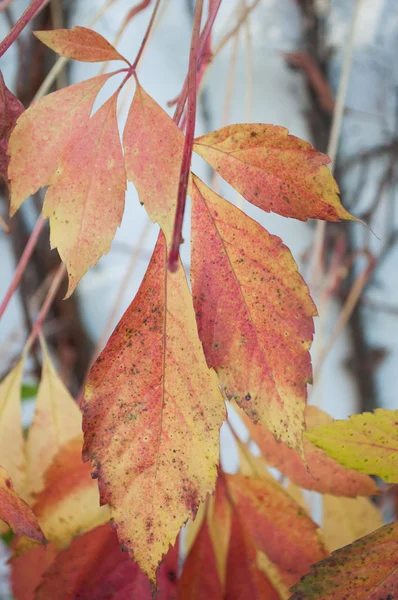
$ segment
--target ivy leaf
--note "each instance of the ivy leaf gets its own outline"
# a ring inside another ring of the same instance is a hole
[[[166,236],[167,241],[170,242],[173,228],[184,142],[184,135],[169,116],[145,91],[137,81],[136,91],[129,112],[123,135],[123,141],[126,171],[128,180],[133,182],[137,190],[140,202],[144,205],[152,221],[159,224]]]
[[[98,477],[102,503],[108,503],[121,542],[152,581],[162,556],[174,542],[181,527],[187,519],[195,517],[199,503],[214,489],[219,448],[219,430],[225,415],[225,407],[218,389],[215,373],[208,370],[197,333],[191,298],[183,269],[174,274],[167,272],[166,240],[161,233],[145,277],[135,298],[125,313],[91,372],[82,406],[85,437],[84,456],[92,460],[94,477]]]
[[[34,34],[39,40],[51,49],[64,57],[80,61],[89,62],[99,62],[117,60],[128,62],[106,39],[96,32],[90,29],[76,25],[72,30],[65,29],[61,29],[46,31],[35,31]]]
[[[126,185],[123,157],[118,129],[116,112],[118,93],[117,91],[95,114],[64,149],[59,157],[58,166],[51,179],[43,207],[43,216],[50,218],[51,237],[51,248],[57,248],[61,258],[67,266],[69,278],[69,285],[66,297],[71,295],[80,279],[92,265],[96,264],[100,257],[108,252],[117,228],[120,224],[123,216]]]
[[[328,157],[315,149],[307,142],[289,134],[284,127],[260,124],[234,124],[197,138],[194,144],[194,151],[204,158],[214,169],[246,199],[263,210],[305,221],[310,218],[337,221],[341,219],[354,219],[343,207],[338,196],[338,187],[326,165],[331,162]]]
[[[26,445],[27,469],[27,485],[28,496],[31,502],[44,487],[44,475],[56,455],[66,443],[75,438],[82,435],[81,426],[82,417],[76,402],[72,398],[55,371],[44,342],[42,340],[43,361],[41,381],[38,391],[33,422],[29,429]]]
[[[238,209],[218,196],[195,176],[192,185],[192,238],[191,275],[194,304],[199,332],[208,364],[216,370],[220,384],[229,399],[234,399],[253,421],[265,424],[279,440],[301,451],[307,388],[312,375],[309,351],[313,334],[313,316],[316,310],[306,286],[288,249],[278,237],[270,235],[265,229]]]
[[[20,101],[10,91],[5,84],[3,76],[0,70],[0,174],[4,179],[7,184],[7,173],[9,161],[9,157],[6,155],[9,138],[18,118],[24,112],[24,107]]]
[[[13,487],[12,482],[6,470],[0,466],[0,519],[8,524],[12,529],[16,535],[23,535],[45,544],[45,538],[37,520],[34,514],[28,505],[16,493]]]
[[[293,593],[290,600],[344,600],[348,598],[352,600],[385,600],[395,598],[398,590],[398,522],[384,526],[373,533],[364,537],[350,545],[333,552],[330,557],[312,566],[310,573],[304,577],[291,589]]]
[[[0,459],[1,465],[7,472],[12,480],[16,493],[21,496],[24,496],[25,489],[25,471],[26,461],[24,451],[24,441],[21,423],[20,394],[23,369],[23,359],[21,359],[0,384]]]
[[[45,475],[45,487],[38,495],[33,510],[47,539],[55,543],[58,548],[62,548],[68,545],[74,537],[105,523],[109,520],[109,511],[107,507],[100,507],[97,486],[91,479],[89,466],[82,462],[81,456],[82,446],[81,436],[65,444],[55,457]]]
[[[278,442],[269,430],[260,424],[254,425],[246,415],[239,408],[235,406],[249,431],[251,438],[259,447],[268,465],[276,468],[298,486],[324,494],[350,497],[375,495],[379,492],[375,483],[369,476],[343,466],[307,439],[303,441],[304,452],[306,463],[295,449],[289,448],[282,442]],[[333,422],[332,418],[315,406],[307,406],[305,410],[306,427],[311,429],[322,421],[326,423]]]
[[[10,160],[8,171],[8,177],[10,181],[11,204],[10,211],[12,217],[26,198],[35,193],[41,188],[49,185],[52,174],[56,170],[59,156],[63,149],[79,131],[81,135],[89,118],[97,95],[103,85],[114,73],[99,76],[65,88],[48,95],[28,108],[19,118],[10,138],[8,149]]]
[[[323,495],[323,513],[322,528],[325,541],[329,550],[332,551],[347,545],[364,536],[371,533],[384,525],[384,521],[377,507],[368,498],[347,498],[335,497],[328,495]]]
[[[320,427],[308,431],[305,435],[312,443],[321,448],[342,465],[366,473],[376,475],[390,483],[398,483],[398,410],[376,409],[374,413],[364,413],[350,416],[350,421],[335,421],[332,425]]]

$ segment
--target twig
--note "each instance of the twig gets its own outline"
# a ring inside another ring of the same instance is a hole
[[[30,23],[40,10],[48,4],[49,0],[33,0],[32,2],[19,19],[16,23],[13,28],[0,44],[0,57],[4,54],[16,39],[25,27]]]
[[[44,220],[40,215],[37,220],[34,228],[27,243],[14,274],[13,278],[4,298],[0,307],[0,320],[3,315],[15,291],[18,286],[35,247],[36,243],[44,225]]]
[[[139,62],[149,37],[160,3],[161,0],[156,0],[156,2],[146,31],[144,37],[142,41],[136,57],[131,67],[131,71],[136,71]]]
[[[180,172],[176,211],[173,234],[169,257],[168,266],[171,271],[175,271],[178,266],[179,247],[181,243],[182,233],[182,227],[185,209],[187,191],[195,130],[196,116],[197,92],[197,76],[200,30],[203,6],[203,0],[196,1],[189,62],[188,85],[188,118],[182,159]]]
[[[66,268],[64,264],[60,263],[56,273],[51,284],[44,302],[35,322],[25,346],[25,352],[28,353],[37,336],[40,332],[45,319],[66,273]]]
[[[254,10],[261,1],[262,0],[255,0],[251,5],[246,7],[242,13],[235,27],[226,34],[219,43],[213,53],[213,59],[217,56],[232,37],[234,37],[237,32],[240,28],[245,22],[250,13]]]
[[[359,15],[363,0],[356,0],[354,15],[351,24],[350,32],[345,54],[343,66],[333,113],[332,123],[328,146],[327,153],[331,160],[329,168],[333,175],[333,173],[341,132],[345,103],[351,68],[354,42],[356,29]],[[325,235],[326,221],[317,221],[313,246],[312,261],[309,280],[310,284],[310,289],[314,289],[317,285],[318,277],[322,271],[322,258]]]

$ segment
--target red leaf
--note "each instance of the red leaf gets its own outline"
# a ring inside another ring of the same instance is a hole
[[[45,543],[45,538],[36,517],[28,505],[16,493],[14,489],[10,478],[4,468],[0,466],[0,520],[5,521],[12,529],[16,535],[23,535],[40,542]]]
[[[0,72],[0,174],[7,183],[7,172],[9,161],[9,157],[6,155],[9,138],[18,118],[24,110],[22,103],[14,96],[6,86],[1,71]]]
[[[12,592],[16,600],[35,600],[35,591],[41,581],[43,575],[51,565],[57,555],[57,551],[54,544],[49,544],[46,546],[37,546],[32,549],[10,559]]]
[[[152,596],[149,582],[136,563],[132,562],[127,554],[120,550],[116,532],[110,529],[110,525],[104,525],[74,539],[69,547],[58,554],[49,569],[44,575],[35,595],[35,600],[73,600],[77,598],[81,600],[106,600],[113,598],[120,600],[151,600]]]
[[[221,176],[249,201],[267,212],[274,212],[286,217],[293,217],[303,221],[312,218],[334,221],[353,218],[343,207],[338,196],[338,187],[326,165],[331,161],[328,157],[314,149],[309,143],[289,134],[284,127],[260,124],[237,124],[228,126],[195,139],[194,151],[204,158]]]
[[[79,61],[92,62],[97,62],[117,60],[128,62],[108,41],[95,31],[84,27],[76,26],[71,30],[65,29],[61,29],[46,31],[36,31],[34,33],[39,40],[47,46],[62,56]]]
[[[233,398],[254,422],[260,421],[288,445],[301,451],[307,384],[311,379],[311,366],[309,350],[313,334],[313,320],[316,310],[291,254],[278,237],[270,235],[263,227],[209,189],[203,182],[194,176],[192,198],[193,202],[192,211],[191,275],[194,304],[199,332],[208,364],[216,370],[220,384],[229,400]]]

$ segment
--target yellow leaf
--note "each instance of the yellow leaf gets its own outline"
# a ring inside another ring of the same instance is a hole
[[[194,519],[199,505],[215,487],[219,454],[219,430],[225,416],[225,405],[219,390],[215,373],[208,369],[197,332],[191,297],[182,266],[173,274],[167,271],[166,239],[161,232],[145,277],[135,298],[116,328],[107,345],[91,371],[82,406],[85,441],[85,456],[93,462],[93,476],[98,477],[102,501],[109,503],[120,541],[152,581],[162,556],[174,542],[181,527],[189,518]]]
[[[369,474],[377,475],[389,483],[398,483],[398,410],[376,409],[374,413],[364,413],[356,415],[352,415],[348,421],[336,421],[330,426],[317,427],[305,433],[305,437],[318,447],[321,448],[342,465]]]
[[[384,522],[376,506],[368,498],[345,498],[323,495],[323,532],[325,541],[329,550],[332,551],[347,545],[383,526]]]
[[[82,438],[81,414],[77,404],[70,395],[57,374],[52,364],[44,343],[42,341],[43,359],[42,375],[37,397],[33,422],[29,430],[26,446],[27,466],[27,491],[29,500],[32,501],[38,492],[42,491],[44,484],[44,474],[51,464],[55,456],[67,442],[79,436]]]
[[[25,471],[26,463],[24,451],[24,442],[21,421],[20,399],[22,375],[23,371],[23,360],[22,358],[0,384],[0,464],[7,472],[12,480],[15,491],[20,496],[24,497],[25,489]]]

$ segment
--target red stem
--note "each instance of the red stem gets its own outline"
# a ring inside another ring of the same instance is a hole
[[[0,308],[0,320],[3,315],[15,291],[19,284],[23,274],[32,254],[39,236],[42,230],[44,224],[44,220],[42,216],[39,216],[23,252],[10,285],[2,302]]]
[[[200,67],[206,48],[207,41],[210,35],[221,4],[222,0],[216,0],[213,9],[210,14],[200,38],[198,56],[198,67]],[[188,94],[188,75],[184,82],[184,83],[173,118],[177,125],[178,125],[182,116],[187,98]]]
[[[0,44],[0,57],[5,53],[22,31],[36,15],[40,9],[42,9],[50,0],[32,0],[31,4],[28,7],[16,23],[12,29],[9,33]]]
[[[181,243],[182,235],[182,227],[185,209],[187,191],[195,130],[196,114],[197,86],[198,54],[199,39],[203,5],[203,0],[197,0],[196,3],[193,28],[191,42],[188,77],[188,109],[187,124],[180,173],[176,212],[174,226],[173,235],[169,257],[169,269],[174,272],[178,267],[179,247]]]
[[[153,10],[148,26],[136,57],[132,65],[131,70],[133,72],[135,71],[141,58],[142,54],[144,50],[152,28],[158,9],[160,4],[160,0],[156,0],[156,3]]]

